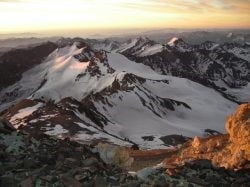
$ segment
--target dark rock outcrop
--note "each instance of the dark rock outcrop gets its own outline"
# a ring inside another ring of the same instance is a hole
[[[14,131],[16,130],[9,121],[1,117],[0,118],[0,133],[9,134]]]
[[[21,79],[24,72],[41,63],[42,63],[45,58],[52,52],[57,48],[57,45],[51,42],[47,42],[37,46],[33,47],[26,48],[16,49],[11,50],[5,53],[0,56],[0,90],[4,88],[13,84]]]

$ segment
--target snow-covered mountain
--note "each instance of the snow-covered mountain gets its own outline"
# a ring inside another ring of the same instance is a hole
[[[249,94],[247,94],[250,88],[248,84],[250,80],[250,67],[249,48],[248,44],[241,45],[233,43],[221,45],[208,41],[198,45],[190,45],[181,39],[174,38],[167,43],[167,44],[163,46],[162,50],[158,52],[144,56],[136,55],[136,52],[128,54],[121,52],[130,59],[138,63],[142,63],[150,67],[161,75],[171,75],[188,79],[197,82],[206,86],[211,87],[219,92],[229,99],[230,99],[236,102],[247,102],[249,98]],[[246,96],[241,96],[245,94],[238,94],[241,92],[246,94]],[[239,92],[234,92],[237,87]]]
[[[45,43],[33,48],[25,49],[19,53],[38,54],[34,56],[26,56],[31,64],[27,67],[22,63],[18,66],[13,55],[7,61],[4,53],[0,58],[0,70],[4,69],[6,64],[15,64],[15,67],[21,66],[22,71],[18,71],[19,77],[3,76],[4,80],[0,85],[0,110],[4,110],[3,115],[17,127],[33,133],[39,133],[43,132],[47,134],[70,138],[85,142],[92,142],[106,141],[122,145],[128,145],[136,143],[145,148],[151,148],[164,147],[164,137],[175,134],[186,136],[202,135],[205,129],[211,129],[223,132],[225,117],[233,111],[237,105],[235,101],[246,101],[250,99],[249,84],[249,59],[240,58],[239,54],[245,55],[239,51],[235,54],[216,44],[208,43],[197,46],[192,46],[177,38],[165,45],[159,44],[144,37],[140,37],[123,43],[111,40],[94,40],[77,38],[73,39],[62,39],[53,45]],[[51,45],[50,51],[37,52],[37,48],[47,48]],[[241,82],[234,87],[230,83]],[[35,58],[40,53],[39,61]]]

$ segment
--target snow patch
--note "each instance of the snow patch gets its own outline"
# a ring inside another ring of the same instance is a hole
[[[172,47],[173,46],[176,44],[174,43],[180,39],[176,37],[173,37],[168,43],[168,45]]]
[[[47,126],[46,127],[42,127],[42,130],[46,130],[45,134],[53,136],[58,136],[59,134],[59,137],[63,135],[62,134],[68,133],[69,131],[63,128],[61,125],[57,124],[55,127],[51,127]]]
[[[21,121],[26,117],[30,115],[43,105],[43,103],[38,103],[37,105],[30,107],[25,108],[18,111],[18,113],[11,117],[10,122],[17,128],[22,124],[24,123],[20,122]]]

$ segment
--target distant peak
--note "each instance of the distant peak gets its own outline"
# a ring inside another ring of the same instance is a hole
[[[78,47],[78,48],[82,48],[87,46],[87,44],[86,44],[84,39],[80,38],[60,38],[57,42],[57,43],[59,47],[60,48],[68,46],[70,46],[74,45]]]
[[[227,38],[232,38],[233,34],[232,32],[231,32],[227,34]]]
[[[150,40],[150,39],[144,36],[142,36],[137,39],[139,40]]]
[[[174,46],[179,42],[183,42],[183,40],[179,38],[175,37],[173,37],[168,43],[169,46]]]

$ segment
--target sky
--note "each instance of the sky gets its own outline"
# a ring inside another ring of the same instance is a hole
[[[37,32],[53,32],[82,29],[90,30],[107,29],[158,28],[250,28],[250,0],[0,0],[0,33]]]

